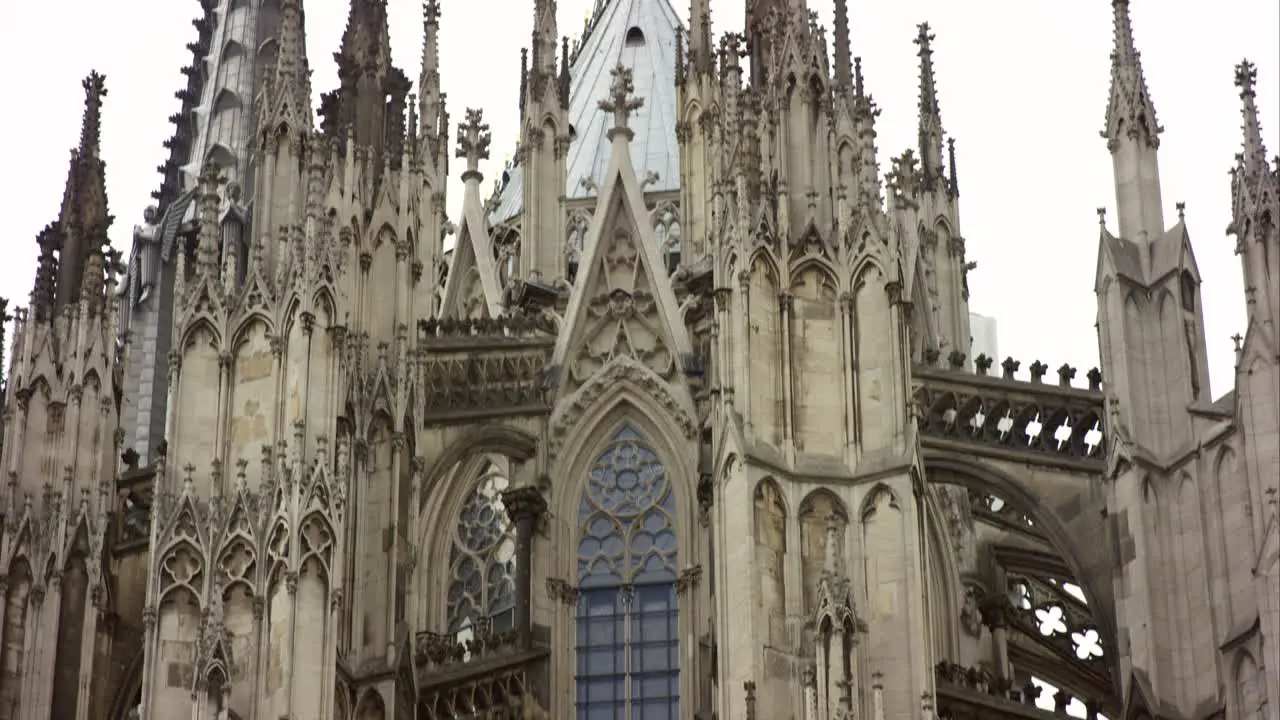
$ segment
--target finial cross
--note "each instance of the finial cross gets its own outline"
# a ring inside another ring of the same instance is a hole
[[[630,69],[619,63],[610,73],[613,79],[610,88],[610,98],[599,101],[599,108],[604,111],[613,113],[615,120],[615,128],[627,128],[630,114],[644,106],[644,99],[630,95],[634,90],[633,75]]]
[[[1243,60],[1236,68],[1235,77],[1235,85],[1241,89],[1243,95],[1253,96],[1254,92],[1253,88],[1256,81],[1257,71],[1255,65],[1247,60]]]
[[[1239,332],[1230,337],[1234,343],[1234,348],[1236,352],[1241,351],[1242,347],[1243,336]]]
[[[424,25],[428,25],[433,26],[437,24],[440,16],[440,11],[439,0],[423,0],[423,7]]]
[[[929,52],[929,43],[937,37],[932,33],[928,23],[924,22],[917,25],[918,34],[914,44],[920,45],[923,52]]]
[[[465,122],[458,127],[456,157],[467,159],[467,173],[478,172],[480,160],[489,158],[489,148],[492,138],[489,125],[483,122],[483,110],[479,109],[467,108]]]

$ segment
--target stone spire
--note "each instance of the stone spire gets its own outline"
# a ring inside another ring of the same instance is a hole
[[[1153,149],[1159,146],[1158,136],[1162,130],[1157,121],[1155,109],[1149,94],[1140,61],[1140,55],[1136,49],[1130,20],[1128,0],[1113,0],[1115,46],[1111,56],[1111,85],[1104,130],[1101,135],[1108,139],[1108,146],[1114,150],[1122,134],[1141,139]]]
[[[307,56],[304,26],[305,18],[302,0],[281,0],[277,63],[274,77],[268,89],[267,120],[266,127],[277,128],[282,124],[298,131],[310,131],[313,125],[310,101],[311,95],[310,71]]]
[[[921,169],[927,179],[939,178],[942,174],[943,131],[938,100],[932,58],[931,41],[935,38],[926,22],[918,26],[918,35],[914,42],[919,48],[920,67],[918,121],[919,150],[921,162]]]
[[[1133,36],[1127,0],[1113,0],[1115,46],[1111,56],[1111,82],[1105,129],[1102,134],[1112,155],[1120,238],[1133,242],[1155,241],[1165,230],[1158,158],[1158,136],[1161,131],[1147,88]]]
[[[440,0],[423,0],[423,41],[420,80],[418,84],[420,135],[442,135],[441,122],[445,114],[440,71],[439,45],[440,25]]]
[[[410,83],[404,72],[392,65],[386,0],[351,0],[348,19],[340,50],[334,56],[338,69],[339,87],[322,98],[320,113],[325,134],[370,150],[375,183],[379,181],[384,166],[399,169],[405,138],[405,114]]]
[[[101,255],[107,242],[106,234],[112,220],[107,210],[105,182],[105,165],[100,156],[102,102],[107,93],[104,76],[93,71],[81,84],[86,94],[79,147],[73,151],[57,229],[55,248],[59,251],[57,278],[54,294],[56,309],[78,301],[87,261],[93,254]]]
[[[522,117],[521,140],[517,155],[522,177],[519,186],[523,213],[520,251],[516,276],[523,281],[533,281],[549,288],[566,274],[566,262],[563,250],[565,213],[562,198],[565,194],[565,181],[571,124],[567,118],[568,82],[568,67],[561,67],[561,77],[556,74],[557,32],[557,0],[535,0],[530,56],[527,66],[522,55]]]
[[[708,75],[713,71],[714,57],[714,49],[711,29],[710,0],[691,0],[687,51],[689,72],[694,76]]]
[[[1242,167],[1247,174],[1251,175],[1269,170],[1255,99],[1256,66],[1246,59],[1236,68],[1235,83],[1239,89],[1242,102],[1243,132],[1244,137],[1242,157]]]
[[[854,85],[849,17],[848,6],[848,0],[835,0],[834,15],[834,79],[836,88],[841,92],[852,92]]]
[[[528,87],[532,95],[539,96],[547,89],[555,75],[557,47],[557,0],[534,0],[534,21],[531,42],[531,63]]]
[[[1280,256],[1280,238],[1274,218],[1280,217],[1280,158],[1274,168],[1269,164],[1263,142],[1255,97],[1256,67],[1245,59],[1235,70],[1235,83],[1240,90],[1243,124],[1243,147],[1231,172],[1232,220],[1227,232],[1237,236],[1236,252],[1241,256],[1246,294],[1246,308],[1250,324],[1273,327],[1280,322],[1280,272],[1275,271],[1275,258]],[[1261,338],[1270,334],[1249,333],[1248,342],[1264,342]]]

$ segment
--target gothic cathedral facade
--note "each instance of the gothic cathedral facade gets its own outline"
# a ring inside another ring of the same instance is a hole
[[[204,0],[160,188],[126,255],[111,249],[100,123],[107,85],[96,72],[85,80],[86,110],[59,217],[44,230],[30,306],[15,311],[3,398],[0,594],[0,720],[361,720],[549,718],[800,720],[1088,717],[1240,720],[1280,716],[1280,418],[1280,163],[1265,156],[1254,103],[1255,69],[1237,67],[1245,136],[1232,173],[1232,228],[1247,285],[1248,330],[1238,342],[1235,388],[1215,399],[1209,391],[1199,273],[1185,222],[1166,227],[1157,160],[1160,130],[1133,39],[1127,0],[1111,0],[1116,36],[1104,136],[1114,162],[1118,218],[1100,220],[1096,289],[1101,366],[1081,374],[970,356],[967,263],[954,144],[943,134],[928,26],[920,26],[919,147],[877,164],[876,108],[850,47],[848,0],[837,0],[831,43],[801,0],[748,0],[746,32],[712,38],[709,0],[693,0],[687,17],[667,0],[599,0],[576,42],[559,39],[555,0],[533,0],[533,36],[521,59],[520,142],[491,193],[480,188],[492,138],[479,109],[454,124],[441,91],[440,0],[425,0],[422,72],[415,85],[391,60],[386,0],[354,0],[337,58],[340,84],[313,109],[302,0]],[[445,213],[451,158],[459,162],[464,195],[458,218]]]

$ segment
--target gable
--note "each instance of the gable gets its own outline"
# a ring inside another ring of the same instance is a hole
[[[620,193],[610,193],[612,197],[604,220],[595,234],[593,249],[579,271],[579,287],[574,289],[581,302],[578,314],[569,332],[572,342],[564,358],[567,380],[576,389],[616,358],[627,358],[637,361],[663,379],[671,379],[676,375],[678,358],[675,341],[660,308],[661,300],[658,284],[665,282],[665,277],[654,272],[648,261],[645,245],[653,246],[639,229],[646,226],[639,223]]]
[[[485,227],[475,183],[468,183],[464,200],[463,215],[456,242],[451,256],[439,316],[450,318],[497,317],[502,311],[502,292],[492,252],[492,242]]]
[[[614,154],[584,245],[581,261],[553,361],[561,367],[561,389],[572,393],[616,359],[631,359],[665,380],[674,382],[679,374],[681,359],[692,351],[647,215],[646,208],[626,152]]]

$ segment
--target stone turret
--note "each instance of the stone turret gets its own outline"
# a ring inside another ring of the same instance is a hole
[[[3,394],[3,443],[0,459],[6,482],[0,493],[0,512],[5,516],[0,541],[0,567],[7,568],[7,584],[0,597],[5,606],[5,635],[31,649],[20,668],[6,665],[0,675],[0,706],[31,708],[31,716],[75,717],[105,697],[107,677],[94,671],[95,659],[109,647],[111,630],[104,614],[110,567],[104,565],[103,547],[113,503],[113,482],[119,441],[119,358],[115,342],[117,315],[107,299],[116,287],[119,259],[109,246],[104,167],[100,157],[102,104],[106,94],[104,76],[92,72],[84,81],[86,104],[79,147],[73,151],[60,219],[41,234],[42,259],[30,310],[18,312],[14,325],[13,354]]]

